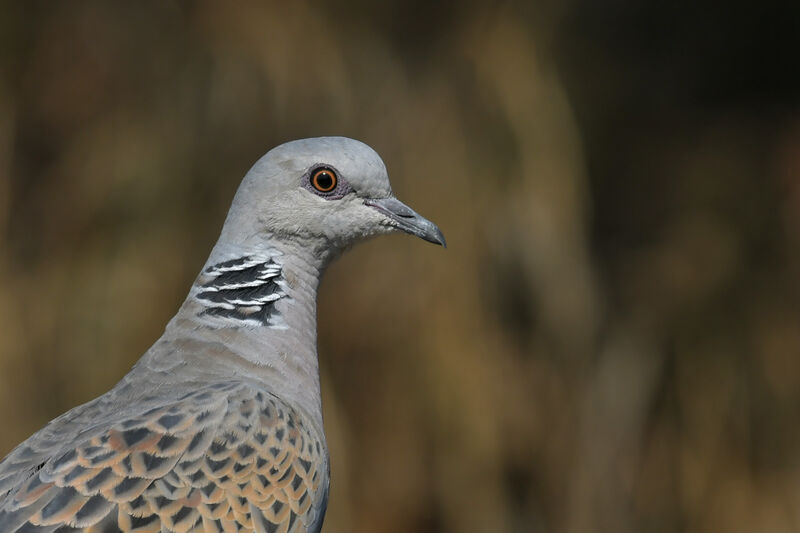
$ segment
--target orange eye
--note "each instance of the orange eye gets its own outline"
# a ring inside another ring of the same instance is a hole
[[[336,187],[338,179],[336,173],[332,170],[328,168],[322,168],[315,170],[311,177],[311,184],[318,192],[327,193],[333,191]]]

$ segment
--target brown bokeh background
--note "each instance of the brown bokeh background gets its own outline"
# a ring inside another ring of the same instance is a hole
[[[217,235],[233,193],[246,170],[266,149],[292,138],[335,134],[360,138],[382,153],[398,196],[441,225],[450,243],[446,251],[407,237],[382,238],[358,247],[329,269],[320,294],[320,352],[333,481],[325,532],[705,532],[800,531],[800,85],[796,75],[800,10],[795,3],[729,4],[582,0],[487,4],[475,2],[153,2],[5,2],[0,28],[0,456],[56,415],[109,389],[156,338],[179,305]]]

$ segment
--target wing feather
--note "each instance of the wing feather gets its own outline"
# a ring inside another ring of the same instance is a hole
[[[293,533],[319,531],[327,492],[327,464],[321,432],[308,424],[305,417],[272,395],[243,384],[218,384],[199,388],[161,405],[144,404],[142,414],[93,425],[93,432],[79,426],[79,420],[108,418],[102,398],[66,418],[58,419],[16,449],[0,465],[0,516],[0,531],[9,533],[27,531],[120,531],[127,532],[256,531]],[[60,423],[77,443],[59,447],[53,444]]]

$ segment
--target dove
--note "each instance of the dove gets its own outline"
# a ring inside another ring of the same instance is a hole
[[[440,228],[394,197],[384,162],[370,146],[346,137],[321,137],[288,142],[269,151],[251,167],[237,190],[219,238],[180,308],[156,342],[109,392],[61,415],[15,448],[0,464],[0,531],[6,533],[39,532],[204,532],[319,533],[327,506],[330,479],[329,458],[323,427],[317,348],[317,294],[321,276],[328,264],[352,244],[372,236],[401,231],[446,247]]]

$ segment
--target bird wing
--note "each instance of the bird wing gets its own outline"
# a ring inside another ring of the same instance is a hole
[[[102,398],[83,407],[76,416],[55,420],[0,462],[0,531],[7,533],[34,531],[215,532],[243,531],[272,532],[318,532],[324,515],[328,484],[327,458],[321,432],[307,423],[307,418],[274,396],[244,384],[219,383],[206,386],[113,423],[100,423],[73,436],[78,419],[86,422],[92,413],[102,411]],[[67,438],[58,439],[58,426],[63,426]]]

